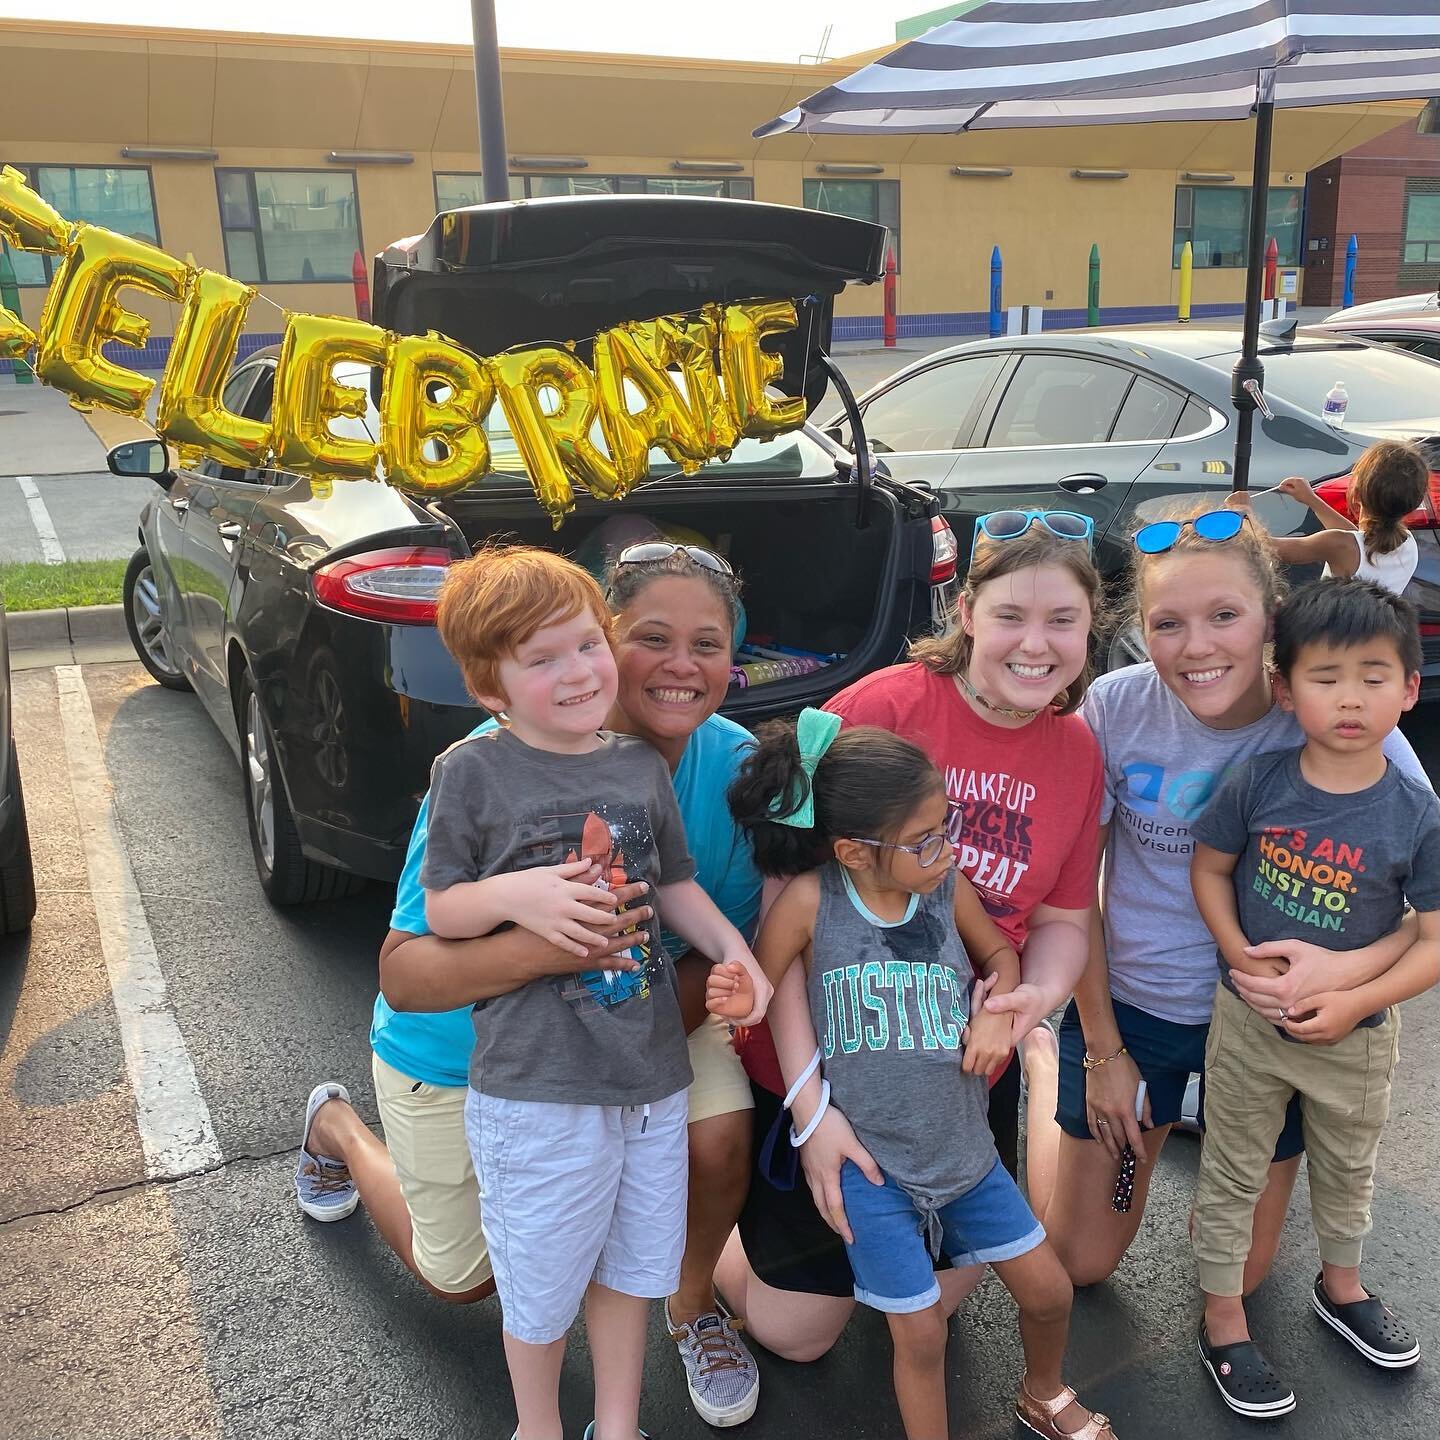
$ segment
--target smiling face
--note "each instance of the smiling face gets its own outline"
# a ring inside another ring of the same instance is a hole
[[[535,748],[564,753],[582,753],[594,747],[596,732],[604,725],[616,697],[618,685],[616,662],[602,626],[588,609],[567,618],[553,617],[495,666],[502,695],[476,697],[489,709],[504,712],[516,737]]]
[[[929,894],[942,884],[953,866],[954,850],[946,832],[950,809],[943,787],[937,784],[904,820],[894,834],[836,838],[835,855],[866,888],[888,893]],[[937,852],[929,865],[923,865],[914,850],[924,846]]]
[[[1299,647],[1288,678],[1276,682],[1282,704],[1294,712],[1310,744],[1338,755],[1350,755],[1379,747],[1398,722],[1400,715],[1414,706],[1418,697],[1419,674],[1406,672],[1396,642],[1390,638],[1381,637],[1342,647],[1316,641]]]
[[[1163,682],[1202,723],[1216,729],[1238,728],[1261,718],[1272,707],[1271,687],[1264,668],[1263,651],[1270,620],[1253,569],[1242,553],[1218,543],[1204,552],[1179,551],[1153,558],[1145,568],[1141,590],[1142,624],[1149,653]]]
[[[619,705],[632,731],[654,745],[674,766],[694,730],[717,711],[728,690],[732,645],[731,613],[721,597],[704,579],[663,574],[646,584],[616,617],[616,652],[619,668]]]
[[[1086,665],[1092,608],[1085,590],[1068,567],[1049,562],[1021,569],[987,580],[961,608],[962,625],[972,644],[968,668],[968,681],[989,703],[1026,711],[1042,710],[1079,678]],[[981,711],[992,723],[1007,724],[1006,717]]]

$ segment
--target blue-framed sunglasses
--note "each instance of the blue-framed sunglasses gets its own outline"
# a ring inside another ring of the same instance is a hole
[[[1038,524],[1056,538],[1083,542],[1090,546],[1093,539],[1094,523],[1090,517],[1072,511],[1036,509],[1009,509],[988,513],[979,517],[976,530],[990,540],[999,542],[1018,539],[1028,533],[1031,527]]]
[[[1217,543],[1232,539],[1239,534],[1245,519],[1244,512],[1231,509],[1209,511],[1191,519],[1157,521],[1142,526],[1133,537],[1134,544],[1141,553],[1149,555],[1160,554],[1172,549],[1186,528],[1191,528],[1200,539]]]

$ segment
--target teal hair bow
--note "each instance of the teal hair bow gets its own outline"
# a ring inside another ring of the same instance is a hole
[[[776,796],[769,808],[769,816],[775,823],[806,829],[814,828],[813,781],[815,770],[841,728],[842,721],[839,715],[807,707],[800,714],[797,727],[797,741],[804,778],[803,795],[796,801],[791,786]]]

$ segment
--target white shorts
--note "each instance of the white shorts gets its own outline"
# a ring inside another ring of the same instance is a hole
[[[527,1344],[549,1344],[567,1334],[591,1280],[618,1292],[642,1298],[667,1298],[677,1287],[685,1241],[688,1167],[687,1094],[683,1091],[645,1107],[594,1106],[499,1099],[470,1090],[465,1105],[466,1132],[480,1183],[483,1225],[507,1334]]]

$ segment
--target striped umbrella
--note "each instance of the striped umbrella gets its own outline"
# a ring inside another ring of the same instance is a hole
[[[1253,416],[1264,380],[1257,352],[1273,113],[1275,108],[1423,97],[1440,93],[1440,0],[1069,0],[988,0],[816,94],[754,132],[758,138],[793,130],[817,134],[954,133],[980,129],[1257,118],[1242,353],[1232,376],[1232,397],[1238,413],[1234,484],[1238,491],[1248,485]]]

